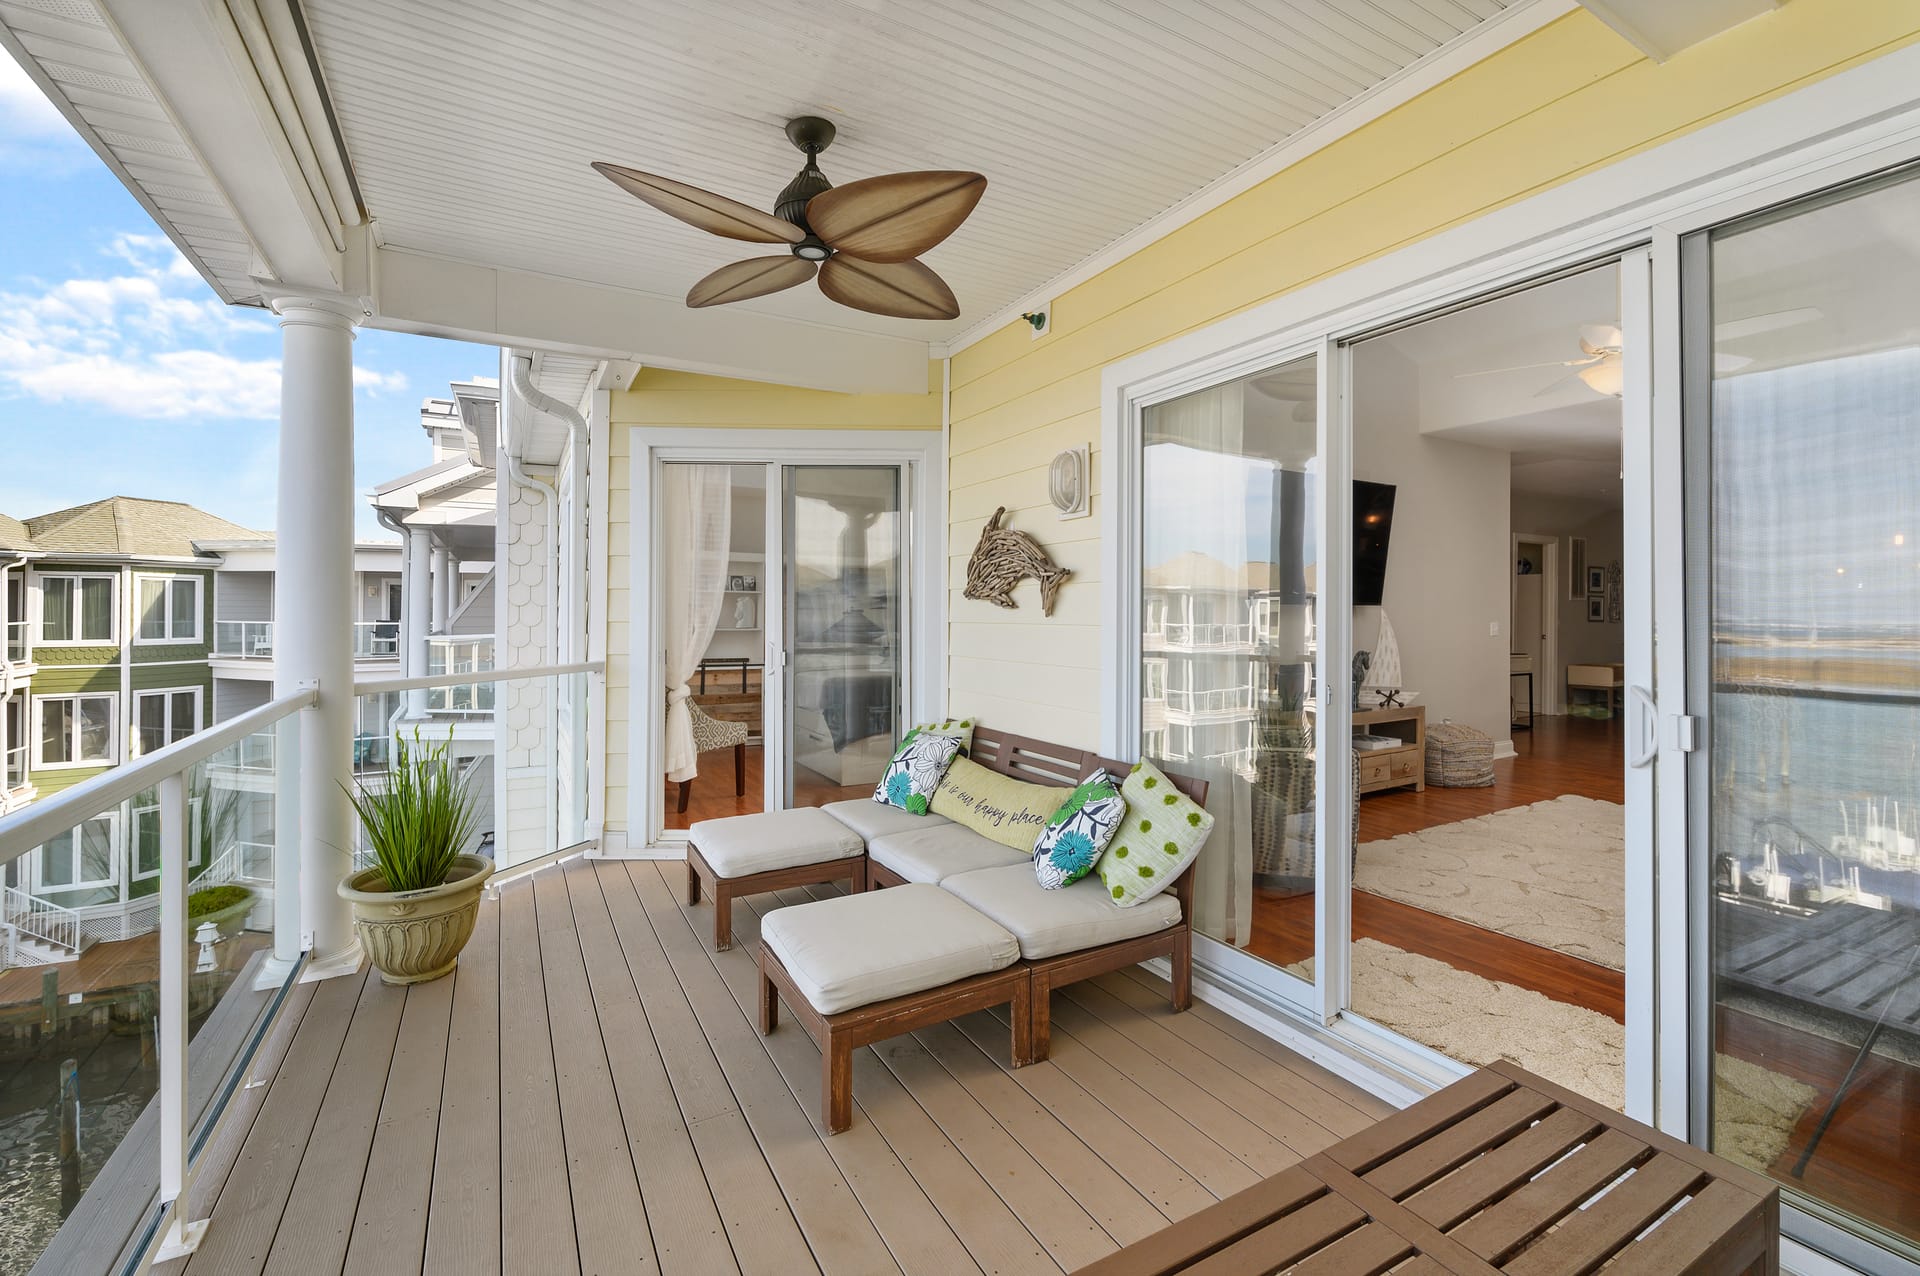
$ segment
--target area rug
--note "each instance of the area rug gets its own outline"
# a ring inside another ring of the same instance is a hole
[[[1624,970],[1624,807],[1574,794],[1360,845],[1354,882],[1355,888],[1618,970]]]
[[[1495,981],[1371,939],[1360,939],[1352,945],[1351,1002],[1355,1013],[1459,1061],[1479,1067],[1505,1059],[1615,1110],[1624,1109],[1624,1026],[1610,1017],[1501,981]],[[1761,1066],[1724,1055],[1716,1055],[1715,1150],[1735,1162],[1763,1172],[1786,1150],[1793,1128],[1817,1096],[1813,1088]],[[1312,959],[1285,968],[1305,979],[1312,979]]]

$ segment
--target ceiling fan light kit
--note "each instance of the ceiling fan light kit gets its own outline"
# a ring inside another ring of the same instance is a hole
[[[788,255],[757,258],[725,265],[696,283],[686,296],[689,307],[702,308],[767,295],[816,279],[824,295],[842,305],[892,317],[933,320],[957,318],[961,310],[949,286],[916,258],[950,236],[965,220],[983,195],[987,180],[978,173],[959,171],[900,172],[834,186],[819,168],[817,156],[833,142],[837,130],[829,120],[804,115],[786,123],[786,137],[807,156],[805,165],[778,195],[772,214],[672,179],[600,161],[591,166],[626,192],[686,223],[724,238],[788,246]]]

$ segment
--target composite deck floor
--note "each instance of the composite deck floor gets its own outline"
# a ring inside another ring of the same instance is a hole
[[[758,917],[807,894],[758,897],[735,909],[736,947],[712,953],[710,905],[686,906],[682,865],[573,861],[510,884],[490,903],[454,977],[401,991],[364,976],[301,986],[253,1070],[271,1083],[241,1090],[193,1188],[197,1215],[212,1222],[197,1254],[159,1269],[171,1273],[799,1273],[1048,1273],[1074,1269],[1279,1170],[1384,1116],[1388,1106],[1209,1006],[1170,1014],[1163,983],[1138,969],[1055,993],[1052,1060],[1013,1071],[1004,1015],[986,1012],[857,1052],[853,1128],[829,1139],[819,1132],[820,1053],[791,1018],[766,1039],[754,1027]]]

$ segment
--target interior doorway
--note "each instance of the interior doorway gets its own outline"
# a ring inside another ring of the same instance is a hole
[[[1514,532],[1512,553],[1513,575],[1509,630],[1512,639],[1509,670],[1510,730],[1531,731],[1539,714],[1553,711],[1553,679],[1546,675],[1557,668],[1561,563],[1558,538]]]

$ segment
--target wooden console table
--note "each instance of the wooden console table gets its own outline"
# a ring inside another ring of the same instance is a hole
[[[1608,1272],[1610,1276],[1778,1276],[1778,1188],[1767,1180],[1506,1063],[1483,1069],[1287,1170],[1085,1267],[1078,1276],[1155,1276],[1183,1272],[1244,1276],[1277,1272],[1422,1276]]]
[[[1411,785],[1419,793],[1425,789],[1425,728],[1424,705],[1405,708],[1385,708],[1353,712],[1352,721],[1356,732],[1395,737],[1403,742],[1399,747],[1355,752],[1359,773],[1358,793],[1364,794]]]

